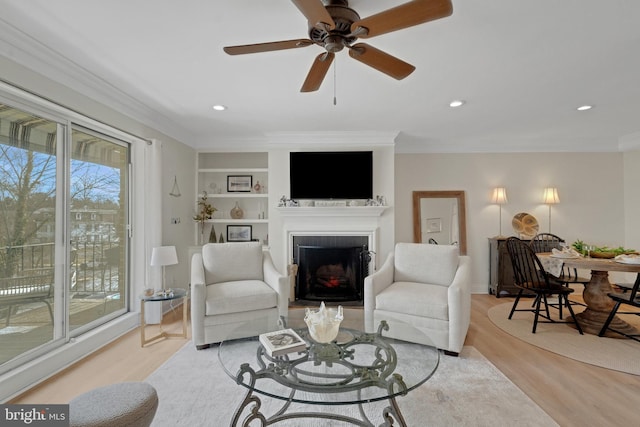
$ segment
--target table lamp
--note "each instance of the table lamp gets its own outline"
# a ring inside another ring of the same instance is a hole
[[[501,216],[502,209],[502,205],[507,203],[506,188],[502,187],[496,187],[493,191],[492,199],[492,203],[499,205],[499,233],[498,237],[502,237],[501,227],[502,223]]]
[[[549,233],[551,233],[551,205],[556,204],[560,202],[558,193],[557,188],[553,187],[548,187],[544,189],[543,199],[543,203],[548,205],[549,211]]]
[[[173,265],[178,264],[177,254],[175,246],[162,246],[158,247],[154,247],[152,250],[150,266],[162,266],[162,289],[163,293],[166,292],[165,287],[165,267],[168,265]]]

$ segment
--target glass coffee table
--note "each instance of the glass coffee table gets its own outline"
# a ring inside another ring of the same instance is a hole
[[[238,384],[248,389],[232,418],[230,426],[269,425],[296,418],[318,418],[335,420],[361,426],[394,425],[394,420],[401,426],[407,426],[396,400],[397,396],[404,396],[425,382],[433,375],[439,364],[439,352],[435,347],[412,343],[391,338],[385,335],[392,332],[383,320],[375,333],[366,333],[354,328],[342,327],[336,339],[330,344],[314,343],[302,319],[290,319],[285,326],[282,320],[270,326],[264,318],[242,324],[231,336],[251,335],[253,331],[265,332],[265,324],[272,332],[286,327],[294,329],[307,343],[306,350],[277,357],[268,356],[256,335],[250,338],[227,340],[220,343],[218,357],[226,373]],[[344,415],[330,411],[293,411],[292,403],[329,406],[340,405],[357,405],[359,416]],[[382,411],[383,423],[373,423],[364,411],[367,403],[387,400],[388,404]],[[262,404],[258,394],[282,401],[282,405],[269,416],[262,412]],[[398,323],[394,318],[394,328],[409,328],[414,335],[419,332],[407,324]]]

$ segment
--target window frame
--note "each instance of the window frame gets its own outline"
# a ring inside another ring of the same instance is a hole
[[[0,80],[0,103],[58,123],[58,141],[66,142],[57,144],[56,156],[61,160],[72,156],[57,155],[62,151],[64,155],[70,151],[71,129],[81,127],[114,139],[128,146],[127,184],[128,204],[126,212],[126,225],[127,252],[125,256],[127,264],[127,276],[125,313],[97,327],[74,335],[62,333],[60,337],[29,352],[28,356],[13,359],[4,364],[0,372],[0,381],[6,386],[0,394],[0,400],[6,400],[28,387],[44,379],[135,327],[139,324],[138,308],[133,303],[136,290],[133,279],[137,281],[146,276],[146,268],[133,258],[144,258],[134,255],[134,248],[144,248],[144,227],[142,227],[144,215],[144,202],[134,202],[134,193],[143,193],[142,189],[137,189],[136,184],[143,185],[146,165],[144,153],[149,141],[88,117],[44,98],[11,85]],[[56,286],[62,286],[63,277],[68,277],[65,266],[60,263],[56,267]],[[60,232],[66,237],[71,213],[69,209],[64,209],[65,217]],[[69,166],[58,170],[67,187],[69,180]],[[140,232],[135,239],[132,231],[134,222],[141,224]],[[57,203],[67,202],[68,197],[66,189],[62,197],[57,196]],[[70,246],[66,245],[62,250],[66,259],[69,259]],[[67,302],[69,298],[65,294],[61,301]],[[133,166],[136,159],[138,166]]]

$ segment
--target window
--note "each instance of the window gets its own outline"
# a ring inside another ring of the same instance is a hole
[[[0,365],[19,356],[62,337],[60,330],[56,331],[54,326],[59,320],[55,308],[58,296],[54,282],[56,217],[57,193],[56,189],[58,160],[56,150],[57,137],[61,130],[61,124],[0,104],[0,213],[2,220],[0,231],[0,310]]]
[[[129,289],[126,257],[128,252],[127,217],[129,199],[128,180],[130,144],[115,137],[74,124],[70,120],[47,111],[34,112],[0,103],[0,269],[0,374],[62,345],[70,339],[107,322],[127,312]],[[83,221],[85,212],[94,222],[90,228]]]
[[[90,217],[93,222],[88,228],[81,223],[71,220],[71,268],[77,282],[70,287],[70,294],[73,302],[77,304],[81,301],[86,305],[81,315],[72,314],[69,319],[71,330],[85,327],[103,319],[108,319],[114,314],[122,313],[126,306],[126,265],[124,256],[126,244],[126,218],[128,150],[126,145],[119,141],[91,131],[74,126],[71,141],[71,205],[82,206],[91,212]],[[99,219],[97,212],[108,213],[109,219]]]

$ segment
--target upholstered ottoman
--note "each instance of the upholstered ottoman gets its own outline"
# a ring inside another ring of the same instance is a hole
[[[82,394],[73,399],[69,404],[70,427],[146,427],[150,425],[155,415],[158,405],[158,397],[155,388],[148,383],[140,382],[124,382],[97,388]]]

